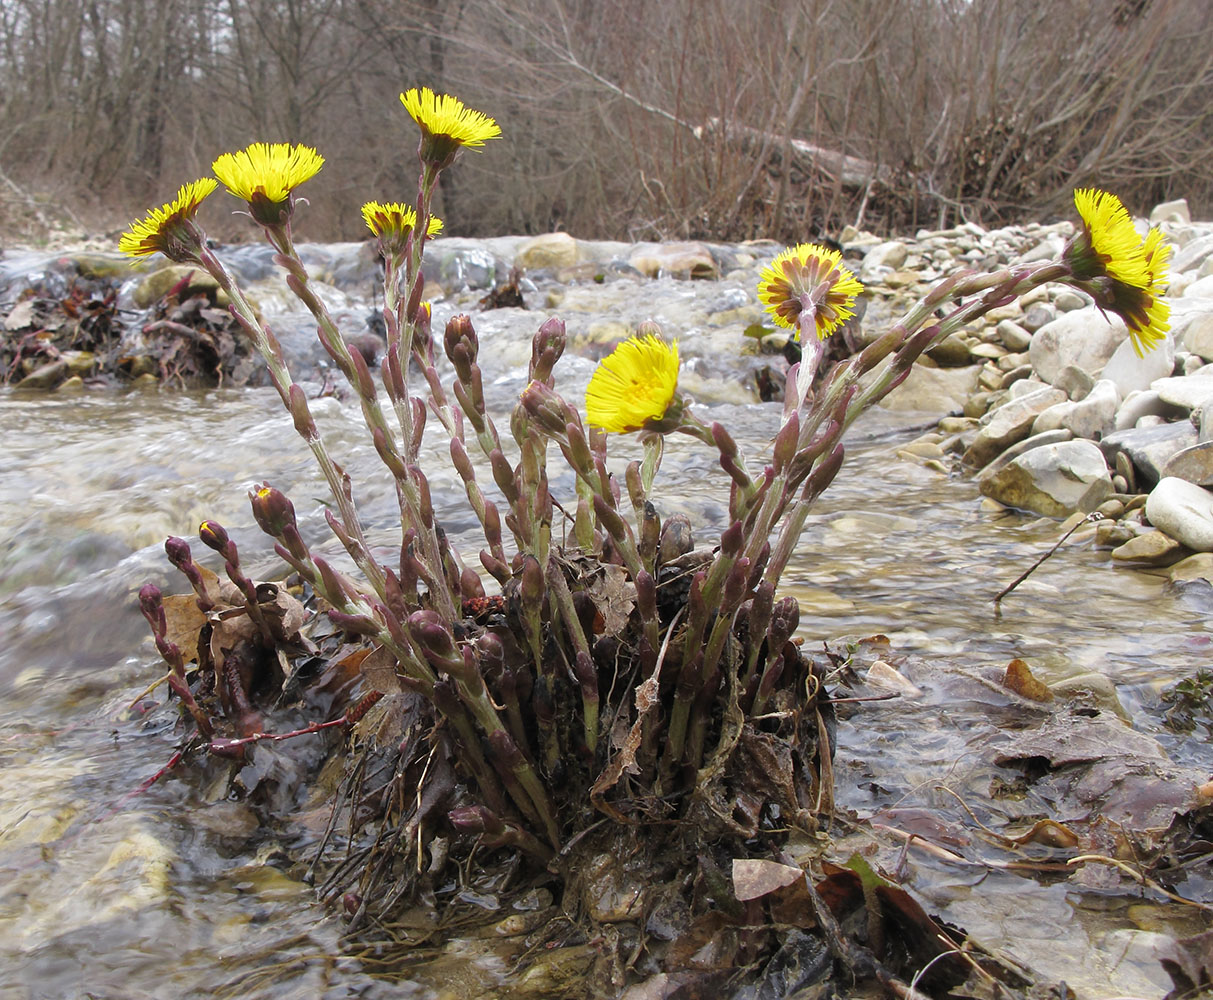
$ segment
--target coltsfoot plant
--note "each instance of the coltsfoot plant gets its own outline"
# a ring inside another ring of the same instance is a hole
[[[400,96],[420,135],[416,202],[367,202],[362,213],[384,262],[385,359],[376,373],[350,345],[317,294],[294,242],[298,190],[325,162],[313,148],[261,142],[214,160],[215,177],[193,181],[121,237],[123,251],[197,265],[215,277],[332,490],[325,518],[357,572],[339,572],[302,534],[290,499],[268,482],[251,492],[252,514],[315,606],[312,616],[282,587],[249,580],[222,525],[204,521],[198,537],[222,557],[229,582],[222,584],[196,564],[185,541],[170,538],[166,550],[195,593],[172,604],[151,586],[140,597],[192,732],[183,748],[248,763],[272,740],[327,729],[342,736],[330,749],[348,765],[339,808],[349,852],[325,885],[358,921],[403,904],[451,858],[475,846],[508,848],[533,859],[532,869],[570,876],[590,832],[601,846],[617,831],[654,838],[685,860],[710,843],[773,843],[792,826],[811,831],[831,803],[830,705],[821,677],[795,641],[800,608],[778,588],[811,507],[844,463],[843,434],[860,413],[900,385],[921,353],[989,311],[1046,282],[1069,283],[1126,319],[1139,352],[1152,347],[1166,331],[1166,247],[1156,229],[1141,240],[1121,202],[1106,192],[1078,191],[1081,224],[1058,258],[984,273],[961,271],[944,279],[878,340],[821,374],[824,341],[846,320],[862,287],[834,251],[807,243],[784,251],[761,273],[757,293],[776,323],[795,331],[801,344],[767,462],[751,464],[730,433],[679,393],[679,345],[647,322],[603,360],[589,383],[584,412],[558,392],[556,374],[567,339],[559,318],[542,320],[534,336],[527,385],[503,430],[486,409],[478,338],[471,317],[459,314],[435,334],[423,295],[422,247],[443,226],[429,208],[439,176],[464,152],[501,134],[495,120],[424,88]],[[222,182],[271,242],[290,288],[316,320],[320,341],[355,393],[373,446],[398,488],[399,556],[386,563],[371,549],[356,507],[358,488],[331,452],[271,330],[264,325],[196,222],[197,208]],[[727,523],[709,539],[663,503],[659,476],[665,438],[688,434],[712,452],[729,478]],[[485,539],[478,553],[457,552],[444,530],[420,458],[425,434],[440,434]],[[266,732],[274,707],[300,699],[300,663],[321,653],[333,659],[323,676],[340,696],[302,702],[323,717],[290,732]],[[620,477],[607,460],[611,436],[635,434],[639,447]],[[554,497],[548,470],[553,461],[575,473],[575,492]],[[448,383],[439,375],[438,350],[454,372]]]

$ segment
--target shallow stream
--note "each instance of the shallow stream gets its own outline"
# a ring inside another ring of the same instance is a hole
[[[248,512],[246,490],[266,479],[293,497],[306,539],[323,539],[323,483],[272,390],[178,390],[0,393],[0,969],[0,997],[471,997],[493,992],[507,974],[509,956],[491,941],[458,940],[402,983],[376,980],[374,961],[341,956],[339,919],[321,910],[280,846],[258,834],[239,802],[203,802],[204,792],[175,777],[132,795],[173,753],[175,735],[161,712],[146,726],[123,711],[162,671],[134,596],[150,580],[179,593],[160,546],[168,533],[190,537],[205,516],[227,525],[254,573],[273,573],[276,564]],[[853,828],[847,820],[921,807],[962,825],[969,822],[944,783],[975,809],[995,769],[983,753],[1003,728],[1032,725],[1003,699],[938,681],[950,672],[995,677],[1017,656],[1048,684],[1074,677],[1182,763],[1213,769],[1210,745],[1170,735],[1161,725],[1160,690],[1209,663],[1209,587],[1175,588],[1159,575],[1118,567],[1080,535],[1066,544],[996,610],[990,599],[1059,539],[1058,523],[984,511],[974,483],[898,458],[895,451],[942,414],[878,411],[855,425],[842,473],[811,516],[783,588],[800,599],[806,649],[845,636],[888,635],[888,660],[922,689],[921,697],[854,704],[839,725],[836,781],[841,837]],[[607,274],[605,281],[545,285],[527,294],[534,309],[475,313],[475,290],[435,302],[435,330],[455,311],[473,310],[490,402],[501,426],[524,383],[530,336],[545,316],[559,313],[569,325],[570,349],[557,369],[558,387],[578,400],[613,325],[655,315],[681,342],[689,386],[703,416],[727,423],[752,461],[760,458],[777,424],[778,406],[752,402],[740,330],[751,320],[754,268],[744,265],[715,283]],[[1208,929],[1198,911],[1113,883],[1088,887],[1019,873],[958,868],[911,853],[902,877],[937,914],[1087,997],[1159,997],[1171,987],[1152,950],[1161,939]],[[357,403],[330,397],[313,405],[331,450],[349,471],[372,539],[390,550],[394,529],[392,485],[362,433]],[[659,505],[719,530],[727,484],[709,454],[688,439],[670,441],[659,481]],[[313,261],[330,260],[328,301],[356,327],[371,310],[370,278],[354,247],[315,248]],[[271,271],[249,267],[253,290],[274,327],[298,331],[296,354],[310,359],[306,330]],[[474,526],[453,473],[442,473],[439,435],[431,434],[434,505],[457,538]],[[635,442],[618,440],[612,454],[632,458]]]

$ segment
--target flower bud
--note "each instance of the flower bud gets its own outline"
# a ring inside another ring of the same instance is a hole
[[[774,587],[769,581],[763,581],[755,588],[754,595],[749,608],[749,625],[750,641],[753,646],[761,642],[766,633],[770,623],[774,605],[773,599]]]
[[[520,582],[520,598],[527,609],[536,610],[540,608],[546,591],[543,571],[538,560],[533,555],[524,554]]]
[[[475,805],[455,808],[448,812],[448,821],[458,830],[465,833],[498,835],[505,831],[505,825],[497,815],[484,806]]]
[[[343,603],[354,594],[353,589],[329,563],[321,557],[317,556],[314,560],[324,591],[323,596],[332,604]]]
[[[180,570],[185,566],[193,566],[192,553],[189,544],[179,537],[169,536],[166,540],[164,545],[165,551],[171,565]]]
[[[750,560],[746,557],[740,557],[735,561],[726,578],[722,598],[722,607],[724,611],[728,612],[740,605],[747,592],[746,586],[750,575]]]
[[[736,557],[740,552],[745,539],[742,523],[735,520],[720,536],[720,554],[722,558],[730,559]]]
[[[641,522],[639,526],[639,533],[638,548],[641,558],[651,562],[656,558],[660,542],[661,528],[661,522],[655,507],[651,502],[646,500],[643,504]]]
[[[772,610],[771,620],[768,629],[768,649],[774,654],[778,653],[799,625],[799,606],[795,597],[787,596],[776,602]]]
[[[296,525],[295,511],[291,502],[283,492],[264,482],[259,488],[249,494],[254,517],[259,527],[267,534],[273,537],[282,537],[287,527]]]
[[[492,451],[489,456],[492,471],[495,483],[502,492],[509,504],[515,503],[518,497],[518,490],[514,470],[501,450],[497,448]]]
[[[383,627],[373,619],[367,616],[346,614],[330,608],[327,615],[332,624],[343,631],[353,635],[374,636],[378,635],[383,631]]]
[[[562,399],[548,386],[540,380],[532,379],[519,398],[525,411],[537,424],[544,433],[559,438],[564,437],[568,421]]]
[[[599,694],[598,687],[598,676],[590,654],[584,651],[579,651],[576,655],[574,663],[574,673],[582,690],[583,696],[590,700],[597,700]]]
[[[376,399],[377,395],[376,387],[365,358],[360,350],[354,349],[350,354],[356,388],[363,399],[372,401]]]
[[[431,662],[449,669],[452,663],[462,667],[462,659],[454,643],[453,638],[439,615],[431,610],[419,610],[410,615],[408,619],[408,629],[422,647],[427,657]]]
[[[557,317],[551,317],[540,326],[532,341],[532,355],[529,376],[532,380],[546,381],[550,378],[552,369],[563,353],[567,341],[564,321]]]
[[[477,337],[470,317],[464,314],[458,314],[448,321],[444,334],[444,349],[460,380],[466,382],[470,380],[472,368],[477,359],[479,346]]]
[[[299,434],[309,441],[313,440],[319,435],[309,410],[305,393],[298,383],[291,383],[288,392],[289,407],[295,428]]]
[[[139,599],[141,612],[155,631],[162,635],[166,629],[161,625],[158,629],[157,625],[164,620],[161,591],[155,585],[147,584],[139,592]]]
[[[199,536],[201,541],[209,547],[222,554],[230,561],[235,562],[235,556],[229,555],[229,551],[234,552],[235,548],[226,531],[218,522],[211,520],[204,520],[199,527]]]
[[[799,412],[794,409],[777,434],[774,443],[773,456],[774,472],[779,473],[785,469],[795,453],[800,431]]]
[[[484,585],[479,575],[469,567],[465,567],[460,574],[460,592],[463,600],[485,597]]]

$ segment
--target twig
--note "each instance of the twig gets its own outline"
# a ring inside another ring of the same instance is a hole
[[[1116,868],[1132,878],[1140,884],[1161,893],[1173,901],[1198,908],[1208,912],[1213,912],[1213,906],[1183,897],[1168,890],[1160,884],[1137,870],[1127,863],[1111,857],[1095,854],[1089,854],[1072,858],[1066,863],[1071,866],[1089,862],[1105,864]]]
[[[1098,512],[1091,512],[1068,531],[1043,555],[1026,571],[992,599],[995,606],[1037,569],[1045,561],[1054,554],[1063,543],[1082,525],[1104,519],[1104,515]]]

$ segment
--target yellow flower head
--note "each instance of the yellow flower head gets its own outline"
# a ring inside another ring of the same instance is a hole
[[[388,203],[368,202],[362,205],[361,211],[367,226],[378,240],[381,248],[385,253],[403,253],[409,237],[416,225],[417,218],[414,208],[400,203]],[[427,237],[435,236],[443,230],[443,220],[431,215],[427,223]]]
[[[673,428],[664,425],[680,416],[681,405],[676,396],[679,361],[678,347],[653,334],[632,337],[619,344],[611,354],[602,360],[592,376],[586,392],[586,407],[588,422],[609,432],[622,433],[644,429],[665,430]]]
[[[1095,189],[1077,189],[1074,196],[1082,227],[1065,249],[1063,256],[1070,268],[1076,285],[1091,294],[1098,306],[1119,314],[1128,326],[1134,348],[1139,357],[1162,341],[1169,328],[1169,306],[1163,295],[1168,279],[1167,268],[1170,252],[1159,229],[1153,227],[1142,241],[1127,210],[1115,195]]]
[[[174,200],[150,211],[144,219],[132,222],[130,229],[119,238],[119,251],[132,256],[145,256],[160,252],[177,262],[195,262],[204,238],[192,222],[201,203],[218,185],[213,178],[204,178],[182,186]]]
[[[441,169],[449,165],[462,147],[481,148],[486,140],[499,137],[502,131],[494,119],[478,111],[467,108],[454,96],[434,93],[430,88],[412,88],[399,96],[402,104],[421,129],[423,136],[421,150],[421,159]]]
[[[323,166],[324,158],[311,147],[281,143],[253,143],[244,150],[220,155],[211,166],[215,174],[231,194],[249,203],[250,210],[257,221],[267,225],[280,225],[288,219],[293,207],[292,192],[296,187],[313,177]]]
[[[850,270],[843,266],[840,252],[819,245],[801,244],[781,252],[759,275],[758,296],[777,325],[798,331],[800,313],[808,306],[814,306],[814,319],[817,336],[823,340],[854,314],[852,306],[862,287]]]

